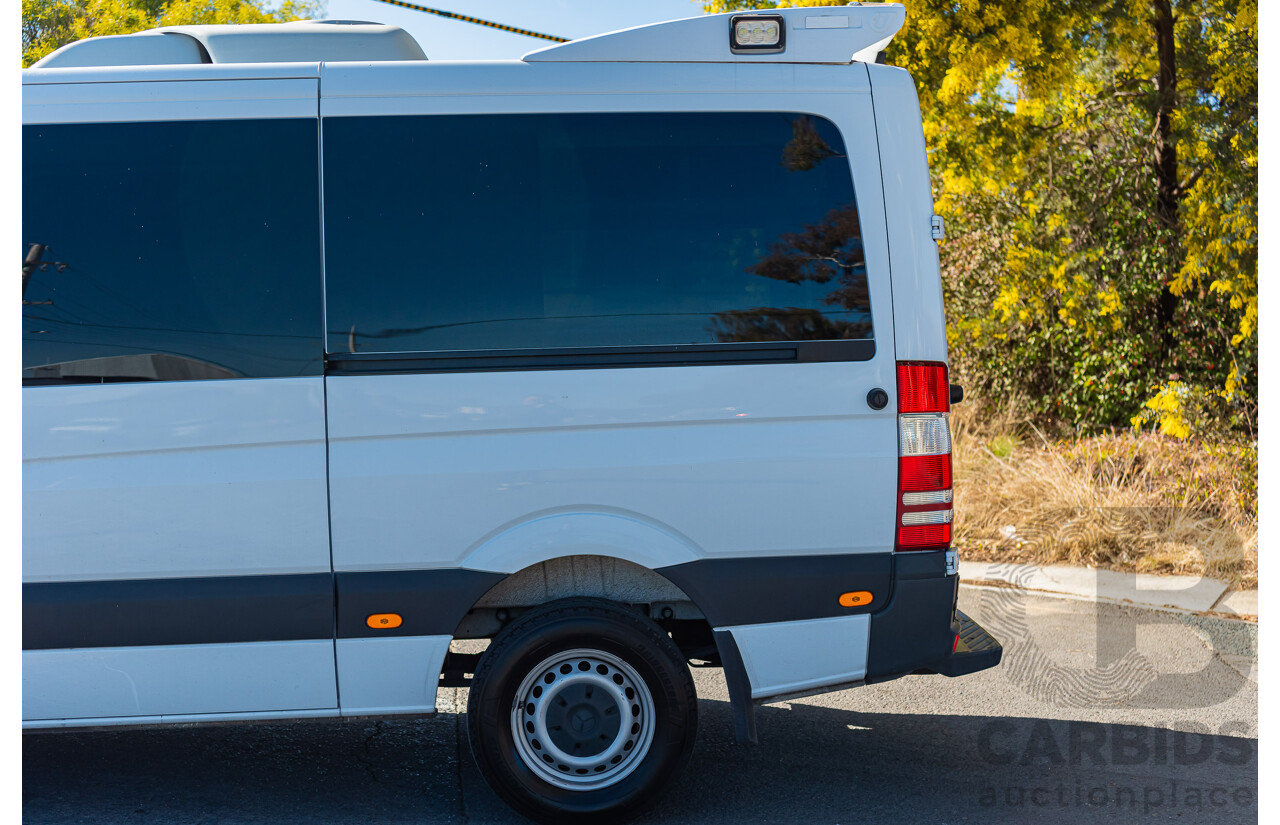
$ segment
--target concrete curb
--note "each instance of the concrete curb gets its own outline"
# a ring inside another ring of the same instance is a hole
[[[1226,584],[1217,580],[1192,576],[1140,574],[1066,566],[1044,566],[971,561],[961,561],[959,573],[963,584],[978,586],[983,582],[1072,598],[1202,613],[1212,612],[1227,615],[1256,617],[1258,613],[1258,590],[1229,590]]]

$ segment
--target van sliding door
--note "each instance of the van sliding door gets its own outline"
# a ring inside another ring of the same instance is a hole
[[[23,717],[28,726],[153,721],[160,717],[220,718],[333,714],[337,706],[332,643],[333,607],[328,535],[321,331],[320,243],[317,168],[316,79],[43,85],[27,86],[23,187]],[[87,113],[101,122],[64,122]]]

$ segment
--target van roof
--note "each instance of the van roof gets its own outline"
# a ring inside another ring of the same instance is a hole
[[[559,44],[525,54],[525,62],[729,62],[826,63],[872,62],[902,26],[906,9],[900,4],[853,4],[842,7],[788,8],[758,12],[706,15],[626,29]],[[32,66],[41,69],[160,65],[427,60],[426,54],[412,36],[399,27],[359,21],[314,20],[269,24],[173,26],[126,35],[89,38],[63,46]],[[785,46],[780,52],[735,53],[730,46],[734,18],[765,15],[781,19]]]

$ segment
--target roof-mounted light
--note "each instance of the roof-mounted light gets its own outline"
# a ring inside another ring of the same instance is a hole
[[[826,7],[785,8],[703,15],[585,37],[525,54],[524,62],[667,63],[741,63],[848,64],[852,62],[871,63],[905,23],[905,7],[899,2]],[[741,36],[737,33],[740,24],[747,24]],[[724,47],[727,26],[729,53]]]
[[[735,54],[775,54],[785,51],[785,19],[781,14],[735,15],[730,20],[730,42],[731,52]]]

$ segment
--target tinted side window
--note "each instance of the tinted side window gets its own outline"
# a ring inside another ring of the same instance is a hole
[[[872,338],[872,329],[862,242],[849,164],[840,134],[832,123],[816,116],[781,113],[624,113],[331,118],[324,121],[328,349],[336,353],[591,347]]]
[[[310,375],[322,372],[322,326],[316,120],[282,120],[52,125],[24,126],[23,163],[23,376],[27,383],[197,379]]]

